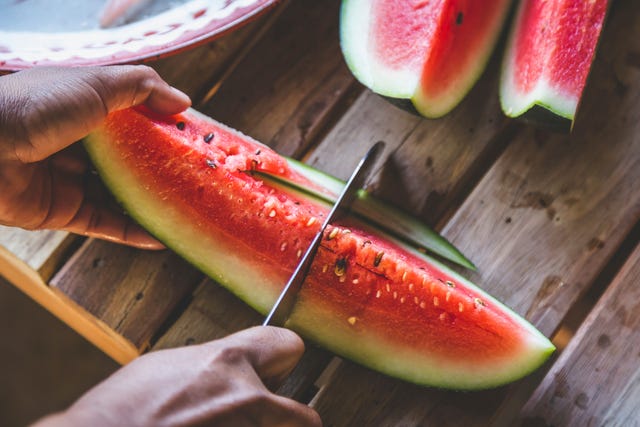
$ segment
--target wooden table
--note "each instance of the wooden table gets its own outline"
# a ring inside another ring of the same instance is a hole
[[[461,393],[419,387],[383,376],[310,345],[301,363],[280,392],[310,404],[318,410],[327,426],[502,425],[640,425],[640,357],[640,224],[640,2],[619,0],[613,5],[574,131],[570,136],[555,134],[504,118],[497,102],[498,56],[463,103],[444,119],[425,120],[399,110],[361,87],[346,69],[338,44],[338,1],[299,0],[281,4],[258,20],[221,39],[173,57],[150,63],[170,82],[190,94],[197,108],[277,149],[345,179],[364,147],[377,140],[387,141],[386,160],[377,175],[374,193],[438,229],[480,267],[468,277],[531,321],[560,348],[555,358],[534,374],[508,386],[489,391]],[[146,351],[206,341],[260,322],[260,316],[170,251],[147,252],[54,231],[30,232],[18,229],[0,228],[0,273],[116,360],[124,364]]]

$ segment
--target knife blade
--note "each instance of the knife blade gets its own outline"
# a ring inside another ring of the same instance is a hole
[[[326,227],[335,220],[347,214],[357,195],[358,190],[362,188],[371,171],[374,164],[384,148],[384,142],[378,140],[365,154],[359,162],[325,220],[301,259],[279,296],[271,310],[263,322],[262,326],[283,326],[293,309],[297,295],[301,288],[320,244]]]

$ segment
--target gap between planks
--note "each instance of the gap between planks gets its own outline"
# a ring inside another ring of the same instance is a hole
[[[638,220],[629,234],[610,257],[607,263],[591,285],[587,287],[562,321],[558,329],[553,336],[553,342],[557,345],[559,350],[565,348],[577,330],[582,324],[588,315],[598,303],[601,297],[633,253],[634,248],[640,243],[640,218]]]
[[[579,329],[584,325],[592,324],[593,320],[590,316],[598,311],[598,305],[609,303],[603,295],[616,284],[616,279],[628,273],[628,263],[634,262],[632,258],[640,243],[640,219],[634,226],[630,233],[618,247],[600,273],[586,289],[567,314],[552,338],[553,343],[557,346],[557,351],[547,363],[531,379],[527,379],[526,386],[516,389],[499,409],[489,425],[493,427],[511,426],[516,419],[523,423],[523,407],[530,402],[535,391],[537,391],[547,376],[557,371],[556,362],[563,360],[565,351],[570,353],[565,355],[571,358],[571,352],[575,352],[576,347],[580,345],[580,339],[584,340],[584,336],[580,336]]]

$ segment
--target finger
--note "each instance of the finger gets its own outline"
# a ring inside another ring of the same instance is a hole
[[[163,249],[165,246],[147,232],[132,219],[121,213],[96,205],[86,199],[80,207],[73,219],[65,226],[62,229],[70,232],[130,246],[142,249],[154,250]]]
[[[97,238],[144,249],[163,249],[164,245],[150,235],[131,218],[125,215],[101,183],[98,177],[90,174],[81,175],[58,169],[50,169],[50,173],[43,179],[50,183],[51,197],[45,210],[46,216],[35,228],[60,229],[74,233]]]
[[[241,401],[237,410],[215,415],[213,425],[254,426],[295,427],[320,427],[322,423],[320,417],[316,411],[308,406],[291,399],[268,392],[253,394],[245,390],[234,396],[229,396],[234,403],[228,402],[229,408]]]
[[[263,419],[261,425],[280,426],[294,426],[317,427],[322,426],[322,422],[318,413],[313,409],[306,405],[285,397],[277,395],[273,395],[273,399],[274,405],[267,419]]]
[[[142,104],[161,114],[174,114],[188,108],[190,104],[188,96],[170,86],[151,68],[144,66],[113,66],[109,67],[65,68],[35,68],[4,77],[1,81],[0,99],[6,100],[6,122],[22,133],[14,138],[15,149],[11,151],[21,161],[27,163],[41,160],[82,138],[101,124],[106,115],[113,111]]]
[[[288,329],[272,327],[253,327],[228,336],[218,341],[214,341],[213,344],[241,350],[245,354],[248,361],[264,383],[271,385],[279,383],[292,371],[304,352],[304,343],[298,335]]]
[[[108,112],[139,105],[143,103],[151,109],[161,114],[175,114],[183,111],[191,105],[191,101],[187,95],[165,82],[152,68],[145,66],[114,66],[110,67],[100,67],[91,69],[91,77],[98,81],[88,80],[104,101]]]

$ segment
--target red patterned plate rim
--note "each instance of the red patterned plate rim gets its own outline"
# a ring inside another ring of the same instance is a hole
[[[211,0],[192,0],[184,4],[149,18],[114,28],[83,31],[49,33],[25,31],[0,31],[0,70],[17,70],[40,65],[61,65],[65,66],[98,65],[140,62],[159,58],[211,40],[224,34],[262,13],[277,2],[277,0],[226,0],[213,8]]]

